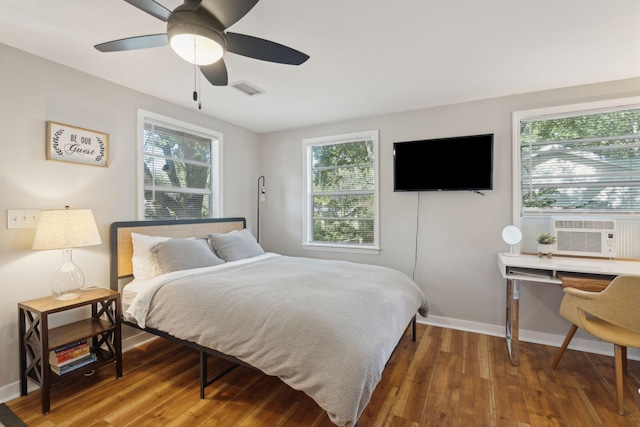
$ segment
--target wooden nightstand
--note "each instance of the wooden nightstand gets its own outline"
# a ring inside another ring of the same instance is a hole
[[[90,288],[82,291],[79,297],[71,300],[57,300],[50,296],[18,303],[19,321],[21,396],[27,395],[27,378],[31,379],[42,388],[42,411],[45,415],[50,409],[50,388],[60,382],[95,370],[114,361],[118,378],[122,376],[121,321],[121,302],[119,293],[106,288]],[[50,369],[48,352],[87,339],[92,351],[97,357],[97,361],[59,376]],[[91,317],[69,324],[49,329],[49,315],[81,307],[92,305]]]

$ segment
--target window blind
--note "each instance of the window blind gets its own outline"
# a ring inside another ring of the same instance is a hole
[[[373,140],[362,140],[328,144],[316,145],[311,148],[312,164],[312,189],[311,194],[313,210],[313,220],[312,241],[321,242],[367,244],[373,244],[375,239],[375,182],[373,148]]]
[[[194,131],[147,118],[144,124],[144,143],[143,152],[145,212],[145,218],[172,218],[179,219],[217,217],[219,213],[218,169],[219,161],[218,156],[219,146],[217,138]]]
[[[640,109],[625,109],[621,110],[593,112],[560,117],[546,117],[520,120],[521,191],[523,211],[567,211],[571,210],[590,211],[636,211],[640,209]]]

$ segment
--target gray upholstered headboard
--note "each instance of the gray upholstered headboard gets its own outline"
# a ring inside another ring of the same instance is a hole
[[[247,219],[240,217],[228,218],[181,220],[144,221],[115,222],[110,225],[110,289],[119,290],[119,280],[133,276],[132,260],[133,250],[131,239],[131,233],[171,237],[206,237],[210,233],[224,233],[234,230],[245,229]]]

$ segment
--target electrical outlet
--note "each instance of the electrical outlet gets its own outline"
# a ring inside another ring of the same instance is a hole
[[[41,210],[7,210],[7,228],[35,228],[37,224]]]

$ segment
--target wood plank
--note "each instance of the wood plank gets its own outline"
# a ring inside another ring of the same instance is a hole
[[[530,396],[535,396],[535,399],[527,399],[527,406],[529,410],[529,416],[532,425],[562,426],[562,413],[554,398],[549,379],[543,374],[545,366],[549,366],[550,362],[548,358],[540,358],[536,352],[535,347],[527,343],[523,343],[520,347],[520,372],[519,376],[521,384],[525,391],[525,395]]]
[[[497,337],[489,337],[490,374],[491,390],[494,407],[494,417],[496,425],[515,425],[522,423],[526,425],[530,424],[529,414],[527,404],[527,398],[521,385],[519,377],[520,373],[519,367],[513,366],[510,362],[505,340]]]
[[[392,409],[392,415],[399,416],[411,420],[419,422],[423,416],[424,406],[429,390],[430,383],[434,372],[435,360],[440,340],[429,339],[431,337],[425,337],[419,341],[418,347],[407,372],[405,376],[405,380],[400,388],[394,405]]]
[[[433,379],[432,379],[425,404],[425,409],[421,421],[421,425],[426,426],[455,426],[459,417],[461,399],[462,373],[462,357],[460,354],[449,352],[450,347],[444,345],[445,351],[440,351],[435,362]]]
[[[460,397],[461,402],[459,416],[456,425],[461,426],[470,426],[474,425],[481,426],[490,426],[494,424],[492,410],[492,405],[491,386],[488,380],[479,377],[475,377],[466,374],[462,374]]]

